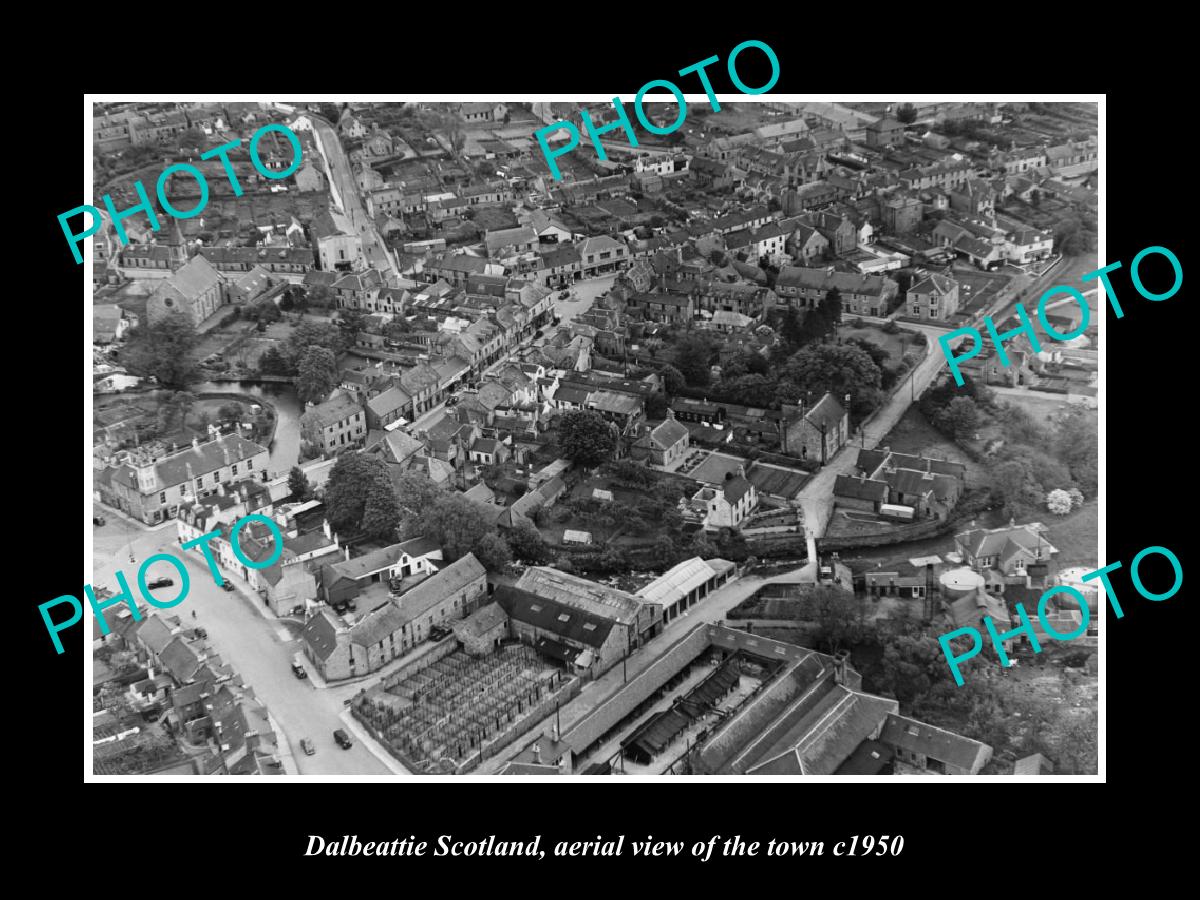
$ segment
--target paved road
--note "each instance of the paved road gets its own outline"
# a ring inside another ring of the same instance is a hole
[[[194,622],[208,630],[208,641],[226,663],[230,663],[270,711],[291,751],[301,774],[386,775],[390,771],[359,741],[348,751],[341,750],[331,737],[334,730],[344,726],[338,717],[344,710],[343,700],[357,692],[358,684],[318,691],[308,680],[297,679],[290,670],[290,658],[300,648],[282,622],[264,619],[251,605],[259,601],[241,592],[226,593],[215,585],[205,562],[187,555],[191,584],[189,594],[180,605],[162,613],[179,615],[186,623]],[[175,524],[153,531],[141,529],[96,506],[96,514],[104,515],[109,523],[94,530],[93,583],[116,587],[115,570],[120,568],[134,586],[137,566],[128,562],[131,552],[139,562],[159,551],[181,556]],[[179,579],[169,563],[158,563],[149,570],[149,578],[160,574]],[[316,744],[317,752],[311,757],[304,754],[298,742],[307,736]],[[177,588],[161,590],[165,599],[172,597]],[[142,615],[154,609],[139,601]]]
[[[335,181],[344,206],[344,212],[353,227],[361,237],[364,253],[369,265],[385,272],[398,273],[392,258],[373,221],[368,215],[360,195],[351,165],[341,144],[335,128],[321,117],[314,115],[310,117],[319,133],[331,174]]]
[[[591,309],[601,293],[610,290],[618,274],[612,274],[576,282],[570,285],[571,295],[570,299],[559,300],[558,295],[561,291],[556,291],[554,303],[556,315],[561,319],[560,324],[568,324],[575,318]]]

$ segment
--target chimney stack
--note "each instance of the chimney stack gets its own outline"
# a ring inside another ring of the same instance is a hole
[[[834,680],[835,684],[841,685],[845,682],[847,663],[849,656],[849,651],[844,650],[840,650],[833,656],[833,664]]]

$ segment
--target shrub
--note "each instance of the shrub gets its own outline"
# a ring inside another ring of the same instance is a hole
[[[1056,489],[1047,493],[1046,498],[1046,504],[1049,511],[1058,515],[1065,515],[1070,512],[1072,505],[1071,495],[1066,491],[1062,489]]]

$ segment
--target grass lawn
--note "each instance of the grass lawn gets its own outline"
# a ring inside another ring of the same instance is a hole
[[[997,392],[996,397],[999,402],[1013,405],[1019,407],[1032,416],[1034,420],[1045,427],[1052,428],[1054,423],[1059,417],[1078,406],[1067,402],[1064,395],[1037,391],[1007,391]],[[1094,429],[1098,429],[1098,412],[1094,410],[1087,410]]]
[[[879,327],[868,325],[859,328],[842,325],[838,329],[838,336],[844,340],[855,339],[862,339],[882,348],[888,352],[890,364],[897,364],[902,357],[906,347],[911,350],[919,349],[912,339],[912,335],[902,331],[896,334],[887,334]],[[853,321],[853,315],[848,320]]]
[[[1100,563],[1098,552],[1098,501],[1092,498],[1079,509],[1061,518],[1049,514],[1042,520],[1048,527],[1047,537],[1059,551],[1055,561],[1060,569],[1076,565],[1093,566]]]

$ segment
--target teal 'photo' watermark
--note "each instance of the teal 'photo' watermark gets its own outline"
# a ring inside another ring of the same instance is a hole
[[[1085,634],[1090,622],[1091,613],[1086,598],[1081,591],[1068,585],[1055,585],[1044,592],[1038,602],[1037,615],[1043,632],[1056,641],[1067,641],[1075,639]],[[1181,589],[1183,577],[1182,566],[1177,556],[1165,546],[1150,546],[1139,552],[1133,559],[1130,566],[1130,578],[1137,592],[1144,598],[1157,602],[1171,598]],[[958,687],[965,683],[960,670],[962,663],[978,655],[983,649],[983,638],[977,627],[965,626],[939,636],[938,640]],[[1027,613],[1021,602],[1013,604],[1021,626],[1000,633],[991,617],[983,616],[983,623],[1001,665],[1007,667],[1011,662],[1003,644],[1023,634],[1035,654],[1041,652],[1041,647]],[[1170,562],[1174,576],[1174,583],[1167,591],[1156,593],[1147,590],[1141,578],[1139,568],[1144,559],[1151,554],[1163,556]],[[1064,633],[1056,630],[1046,618],[1048,602],[1057,594],[1067,594],[1079,605],[1081,621],[1074,631]],[[1122,563],[1118,561],[1082,576],[1082,582],[1100,581],[1117,619],[1124,618],[1124,612],[1109,578],[1110,573],[1122,567]],[[959,637],[971,637],[971,647],[963,653],[956,653],[952,642]]]
[[[147,558],[138,569],[136,580],[140,593],[147,604],[159,609],[172,608],[182,603],[190,592],[191,582],[185,563],[179,557],[166,553],[158,553]],[[229,540],[233,552],[237,560],[249,568],[257,570],[269,568],[282,558],[284,538],[281,530],[276,522],[262,514],[250,514],[238,520],[230,531]],[[78,624],[83,618],[83,604],[74,595],[62,595],[37,607],[58,654],[65,651],[58,634]],[[102,610],[126,602],[134,621],[141,621],[142,617],[123,570],[117,570],[115,574],[120,591],[112,596],[98,599],[91,583],[83,588],[102,636],[107,636],[111,632]],[[256,562],[245,555],[240,546],[237,536],[249,522],[262,522],[271,533],[274,550],[268,558]],[[156,562],[166,562],[172,565],[178,574],[180,584],[178,596],[168,601],[159,600],[151,593],[146,580],[147,569]],[[220,573],[208,542],[221,535],[221,531],[211,531],[181,545],[183,549],[199,548],[208,564],[215,583],[219,587],[224,585],[224,579]],[[68,620],[56,623],[51,618],[50,609],[62,605],[73,606],[73,612]]]
[[[1037,318],[1044,333],[1053,340],[1064,341],[1076,338],[1084,333],[1090,322],[1091,311],[1086,297],[1078,288],[1068,285],[1058,285],[1042,293],[1037,309]],[[1132,283],[1142,297],[1155,302],[1172,298],[1182,287],[1182,267],[1176,255],[1164,246],[1150,246],[1138,253],[1131,262],[1129,270]],[[978,355],[983,350],[983,336],[977,327],[966,326],[939,336],[938,341],[947,359],[957,386],[963,386],[964,381],[960,368],[961,363]],[[1042,350],[1028,313],[1019,302],[1014,309],[1021,325],[999,334],[991,316],[984,317],[984,324],[989,334],[1001,365],[1007,367],[1011,364],[1003,343],[1023,333],[1027,336],[1034,353]],[[1046,318],[1047,301],[1060,294],[1069,294],[1081,308],[1080,324],[1072,331],[1064,333],[1053,328]],[[1147,290],[1141,278],[1140,267],[1143,260],[1151,254],[1163,256],[1169,261],[1174,272],[1174,284],[1167,290],[1158,294]],[[1124,318],[1124,312],[1109,278],[1110,273],[1122,268],[1122,263],[1118,261],[1080,277],[1082,282],[1100,280],[1117,319]],[[954,339],[961,336],[972,337],[972,347],[961,354],[955,354],[951,346]]]
[[[663,79],[655,79],[644,84],[635,95],[634,104],[635,115],[644,129],[651,134],[661,136],[672,134],[684,125],[687,113],[687,104],[682,90],[673,82]],[[748,40],[736,46],[727,59],[727,69],[730,80],[741,93],[752,96],[766,93],[777,83],[780,75],[779,60],[772,48],[762,41]],[[563,180],[556,159],[580,146],[580,130],[570,121],[560,120],[534,132],[554,180]],[[596,127],[589,110],[583,109],[581,119],[583,126],[592,142],[599,160],[604,161],[608,158],[600,139],[601,135],[619,129],[624,129],[630,147],[635,148],[639,146],[636,134],[627,112],[619,97],[613,97],[612,103],[617,115],[617,120],[601,127]],[[754,48],[765,54],[771,66],[772,75],[765,85],[755,88],[748,87],[738,74],[736,61],[741,52]],[[668,127],[659,127],[651,122],[645,112],[643,102],[645,95],[655,88],[664,89],[672,95],[679,109],[675,121]],[[719,57],[715,55],[677,71],[679,75],[697,74],[703,86],[711,108],[715,112],[720,112],[721,108],[705,68],[719,62]],[[567,142],[562,146],[551,149],[548,136],[565,129],[568,135]]]
[[[172,163],[161,172],[156,182],[156,195],[163,210],[173,218],[188,219],[201,215],[209,200],[209,189],[204,174],[196,167],[188,163]],[[299,137],[284,124],[270,123],[258,129],[250,139],[249,148],[250,159],[256,171],[265,178],[276,180],[287,178],[299,169],[301,163],[302,147]],[[102,222],[101,211],[95,206],[85,204],[57,216],[78,265],[84,260],[78,248],[81,242],[99,231]],[[104,194],[102,200],[122,246],[128,246],[128,236],[122,221],[140,212],[145,213],[153,231],[160,231],[161,224],[143,184],[139,179],[133,186],[140,203],[121,212],[116,209],[110,195]],[[288,139],[293,155],[292,163],[285,169],[276,172],[263,164],[259,151],[259,144],[263,136],[270,132],[280,132]],[[197,182],[200,200],[192,210],[178,210],[167,199],[165,188],[174,173],[185,173]],[[243,142],[240,138],[201,153],[200,160],[220,159],[235,197],[241,197],[244,192],[229,156],[230,151],[237,149]],[[81,232],[74,233],[67,221],[80,214],[91,216],[91,224]]]

